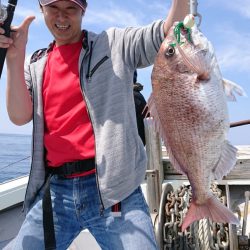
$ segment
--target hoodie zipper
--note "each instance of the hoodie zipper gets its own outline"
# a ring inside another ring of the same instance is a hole
[[[93,41],[91,41],[90,45],[90,49],[89,58],[87,72],[86,78],[90,78],[91,76],[90,77],[91,72],[90,74],[91,61],[92,57],[93,45]],[[81,71],[80,73],[82,73],[82,70]],[[83,74],[79,75],[81,76]],[[85,57],[84,55],[84,57],[83,60]],[[80,68],[82,69],[82,67]]]
[[[91,79],[96,70],[101,66],[101,64],[105,62],[109,57],[107,55],[102,58],[93,68],[94,69],[90,70],[92,57],[93,47],[93,41],[91,41],[90,44],[90,49],[89,58],[87,71],[86,78],[89,80],[87,81],[91,81]]]
[[[80,82],[79,80],[80,87],[84,100],[86,104],[88,116],[89,116],[92,126],[94,137],[94,141],[96,141],[95,139],[95,135],[93,123],[92,118],[89,111],[89,107],[90,105],[85,95],[81,82],[81,78],[83,75],[83,65],[82,63],[86,56],[89,49],[87,47],[87,50],[85,54],[82,59],[80,69]],[[105,209],[104,206],[101,195],[99,183],[97,165],[96,160],[96,156],[95,158],[95,164],[96,176],[96,180],[98,192],[100,203],[101,204],[100,209],[100,216],[103,216],[104,210]],[[92,71],[90,72],[91,61],[93,48],[93,41],[91,41],[90,46],[90,51],[89,55],[88,68],[86,78],[88,78],[90,80],[92,75],[93,75]],[[100,62],[94,67],[94,69],[99,67],[100,66],[96,67]],[[95,144],[95,153],[96,151],[96,142]],[[101,62],[103,60],[102,58]]]
[[[87,77],[90,82],[91,80],[91,78],[95,72],[101,65],[102,64],[109,58],[107,55],[103,57],[93,68],[90,72],[91,73],[87,73]]]
[[[35,108],[34,101],[35,96],[34,92],[35,93],[34,89],[36,88],[36,84],[33,84],[32,92],[33,94],[33,102],[32,100],[33,104],[32,103],[33,107],[33,116],[32,114],[33,118],[32,121],[33,125],[32,140],[32,149],[31,164],[31,168],[30,168],[28,181],[25,193],[24,200],[22,208],[22,212],[25,212],[25,209],[27,212],[27,204],[26,200],[28,188],[30,183],[32,173],[34,162],[34,150],[35,130],[36,129],[35,126],[36,122],[35,124],[34,106]]]

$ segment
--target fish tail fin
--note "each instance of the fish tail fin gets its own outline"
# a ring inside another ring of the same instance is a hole
[[[192,201],[188,211],[184,219],[181,230],[184,231],[189,225],[195,221],[205,218],[208,218],[215,222],[221,223],[225,223],[238,224],[240,223],[236,216],[214,196],[213,196],[207,200],[207,202],[201,205],[197,204],[196,203]]]
[[[236,101],[236,98],[234,93],[239,94],[237,95],[241,96],[247,97],[247,95],[243,88],[237,84],[231,81],[224,78],[223,81],[224,90],[227,97],[228,101]]]

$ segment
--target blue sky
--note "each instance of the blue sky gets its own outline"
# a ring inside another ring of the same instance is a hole
[[[228,103],[230,118],[231,122],[241,120],[250,119],[250,19],[250,0],[236,0],[232,1],[224,0],[215,0],[203,1],[199,1],[198,10],[202,17],[201,30],[213,44],[215,48],[220,67],[224,77],[237,83],[243,87],[249,97],[238,97],[236,102],[232,103]],[[83,20],[82,27],[86,29],[98,32],[113,26],[123,27],[130,26],[140,26],[148,24],[155,20],[165,18],[172,1],[154,0],[115,0],[111,1],[89,0],[89,5],[85,16]],[[29,35],[29,40],[27,46],[27,55],[40,48],[46,47],[52,39],[43,22],[43,18],[36,0],[32,1],[19,0],[12,25],[19,25],[26,15],[35,15],[36,19],[31,25]],[[5,67],[0,82],[0,133],[31,134],[32,128],[32,123],[20,127],[12,124],[7,115],[5,102],[6,80],[6,70]],[[250,144],[250,125],[230,129],[229,138],[233,144]],[[138,81],[144,85],[143,93],[146,99],[150,96],[151,86],[150,78],[152,67],[138,71]],[[0,1],[4,4],[8,1]]]

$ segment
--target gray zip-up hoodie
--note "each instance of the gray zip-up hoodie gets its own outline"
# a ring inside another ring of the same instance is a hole
[[[157,52],[164,38],[163,25],[163,21],[157,21],[148,26],[136,28],[128,28],[124,29],[112,28],[99,34],[90,32],[86,32],[83,41],[83,46],[79,60],[79,67],[81,88],[85,99],[92,124],[95,138],[97,181],[100,193],[100,200],[105,209],[122,200],[132,193],[141,183],[145,177],[146,161],[146,156],[144,147],[138,135],[133,95],[132,79],[134,70],[138,68],[146,67],[153,64]],[[44,52],[42,56],[33,62],[31,61],[25,65],[25,79],[32,96],[34,108],[33,113],[33,128],[32,155],[31,170],[25,200],[25,210],[28,210],[34,201],[38,192],[43,186],[45,179],[45,162],[43,137],[44,131],[44,121],[42,91],[43,74],[48,54]]]

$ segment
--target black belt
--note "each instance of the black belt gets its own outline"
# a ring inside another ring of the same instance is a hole
[[[92,159],[88,159],[74,162],[69,162],[62,165],[58,167],[46,167],[46,174],[47,174],[42,204],[43,210],[43,224],[44,236],[45,250],[55,250],[56,248],[56,244],[54,227],[53,214],[51,198],[50,189],[50,180],[53,175],[57,175],[62,177],[66,177],[71,175],[73,174],[77,174],[87,172],[92,170],[95,169],[95,158],[90,158]]]
[[[77,174],[87,172],[92,170],[95,169],[95,159],[93,158],[89,159],[87,159],[79,161],[71,162],[64,163],[64,164],[58,167],[49,167],[49,165],[46,169],[47,173],[60,176],[65,177],[69,176],[73,174]]]

